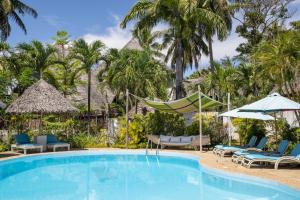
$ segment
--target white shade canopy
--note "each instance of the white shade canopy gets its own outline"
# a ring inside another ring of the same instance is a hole
[[[240,112],[270,112],[289,111],[300,110],[300,104],[296,102],[284,97],[277,93],[272,93],[274,94],[269,95],[266,97],[253,103],[246,105],[240,108]]]
[[[241,118],[250,119],[267,120],[274,120],[274,117],[271,116],[260,112],[239,112],[239,108],[223,113],[220,115],[218,116],[225,117]]]

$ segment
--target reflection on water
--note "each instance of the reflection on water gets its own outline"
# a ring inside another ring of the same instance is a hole
[[[212,199],[235,200],[241,199],[274,200],[284,199],[285,200],[293,200],[300,199],[300,193],[280,186],[265,184],[268,182],[246,181],[242,178],[230,178],[209,170],[203,169],[199,166],[197,160],[160,156],[161,157],[138,155],[79,155],[75,156],[52,156],[45,158],[41,157],[22,159],[0,163],[0,199],[7,200],[46,200],[50,199],[61,200],[138,200],[174,200],[191,199],[208,200]]]

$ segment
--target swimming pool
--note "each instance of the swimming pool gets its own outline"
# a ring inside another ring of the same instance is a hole
[[[141,152],[99,152],[88,152],[66,153],[31,156],[8,160],[0,162],[0,200],[7,200],[124,200],[188,200],[192,199],[199,200],[213,200],[217,199],[224,200],[280,200],[293,200],[300,199],[300,191],[291,188],[287,186],[257,179],[238,175],[233,175],[205,168],[199,165],[197,159],[187,155],[171,154],[161,154],[160,156],[150,155],[146,156]]]

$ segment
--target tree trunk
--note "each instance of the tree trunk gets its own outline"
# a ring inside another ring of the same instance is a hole
[[[211,72],[212,70],[214,73],[215,70],[214,65],[213,52],[212,43],[212,39],[210,35],[208,38],[209,55],[210,63]]]
[[[90,131],[91,115],[91,104],[90,106],[91,102],[90,104],[91,92],[91,69],[89,69],[88,74],[88,135],[90,135]]]
[[[182,80],[183,82],[183,64],[182,59],[183,55],[181,39],[177,39],[176,54],[176,99],[179,99],[183,97]]]
[[[139,113],[138,112],[138,100],[136,98],[135,103],[135,114]]]

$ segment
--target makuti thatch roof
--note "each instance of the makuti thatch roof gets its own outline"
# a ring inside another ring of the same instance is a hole
[[[137,50],[142,51],[144,50],[140,44],[139,43],[138,39],[137,39],[133,37],[122,49]]]
[[[108,104],[112,103],[115,97],[115,94],[109,89],[105,87],[104,87],[103,83],[99,82],[97,75],[100,69],[101,68],[96,68],[98,69],[92,69],[91,74],[91,110],[98,113],[105,111]],[[81,83],[77,85],[76,90],[77,91],[67,97],[74,105],[83,106],[87,107],[88,101],[88,77],[86,73],[85,73],[80,76]]]
[[[78,111],[62,94],[51,85],[44,80],[40,80],[25,90],[23,94],[10,105],[8,107],[6,110],[7,113],[21,114],[22,113],[34,113],[38,114],[43,113],[67,113],[74,112]]]

